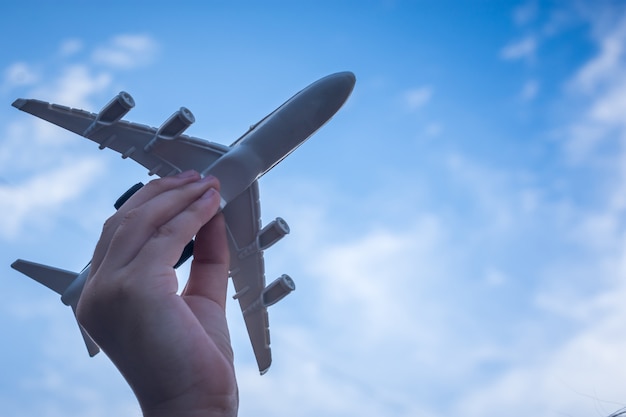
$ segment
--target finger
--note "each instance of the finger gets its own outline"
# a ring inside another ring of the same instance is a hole
[[[172,189],[157,195],[143,204],[127,212],[122,221],[117,228],[111,240],[103,261],[109,263],[109,267],[116,268],[124,267],[134,258],[153,235],[163,234],[168,235],[171,227],[163,227],[179,214],[183,212],[211,188],[215,189],[219,184],[214,177],[207,177],[195,182],[189,183],[181,187]],[[181,246],[178,254],[183,250]],[[205,223],[210,218],[205,218]],[[197,225],[198,230],[202,225]]]
[[[218,304],[223,309],[225,308],[229,265],[229,252],[224,215],[220,213],[214,217],[199,230],[196,236],[194,248],[194,256],[191,267],[190,276],[182,295],[187,296],[198,296],[210,299]]]
[[[160,266],[166,266],[172,268],[179,258],[183,248],[189,241],[219,210],[220,197],[218,192],[213,187],[195,201],[152,234],[143,246],[133,261],[138,265],[150,263]]]
[[[99,267],[109,247],[111,240],[117,229],[129,211],[133,210],[158,195],[169,190],[176,188],[199,179],[200,175],[194,171],[186,171],[175,176],[167,177],[151,181],[145,186],[140,189],[127,200],[118,211],[105,222],[100,238],[96,246],[92,260],[92,271],[96,271]]]

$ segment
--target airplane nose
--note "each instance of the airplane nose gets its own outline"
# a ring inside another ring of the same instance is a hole
[[[328,91],[333,91],[340,102],[339,107],[343,104],[349,95],[351,94],[356,82],[356,78],[355,74],[349,71],[345,71],[332,74],[320,80],[320,84],[325,84]]]
[[[352,72],[339,72],[325,77],[313,83],[299,92],[264,119],[231,146],[230,150],[202,172],[202,175],[213,175],[221,180],[222,208],[264,174],[290,154],[331,118],[341,107],[350,95],[355,85],[356,78]]]
[[[356,82],[356,78],[355,74],[349,71],[347,71],[338,73],[337,74],[346,79],[347,83],[348,83],[354,86],[354,85]]]

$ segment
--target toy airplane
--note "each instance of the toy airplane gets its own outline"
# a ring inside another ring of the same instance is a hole
[[[161,125],[158,129],[121,120],[134,106],[134,100],[127,92],[121,92],[96,114],[90,112],[32,99],[16,99],[13,106],[87,138],[99,144],[99,149],[110,148],[120,153],[123,159],[131,158],[148,169],[150,175],[169,176],[188,170],[195,170],[203,176],[212,175],[218,178],[221,184],[221,207],[226,220],[231,256],[230,275],[237,293],[232,297],[239,301],[260,373],[264,375],[271,363],[271,356],[267,307],[279,301],[296,288],[289,275],[283,275],[266,286],[265,281],[263,251],[289,233],[289,226],[279,217],[261,229],[259,193],[257,180],[293,151],[332,117],[350,96],[355,83],[355,76],[350,72],[340,72],[320,79],[298,93],[255,125],[231,145],[226,146],[182,134],[195,120],[193,114],[183,106]],[[11,266],[60,294],[62,302],[75,310],[86,279],[89,273],[89,265],[80,274],[18,259]],[[91,357],[100,350],[82,327],[81,331]]]

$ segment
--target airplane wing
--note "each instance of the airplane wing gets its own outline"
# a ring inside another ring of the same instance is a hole
[[[101,123],[96,126],[99,114],[33,99],[18,99],[12,105],[17,108],[89,139],[99,144],[101,150],[107,147],[120,153],[124,159],[129,157],[148,169],[150,175],[167,176],[176,174],[191,169],[201,172],[228,150],[227,146],[214,143],[184,135],[177,136],[171,139],[154,140],[159,132],[157,128],[121,120],[110,123]],[[89,129],[94,125],[96,129]]]
[[[85,137],[99,144],[100,149],[109,148],[119,152],[123,158],[131,158],[148,169],[150,175],[166,176],[192,169],[201,172],[228,150],[226,146],[179,134],[174,139],[153,141],[161,129],[120,120],[92,129],[100,114],[32,99],[18,99],[12,105],[17,108]],[[261,223],[258,185],[256,181],[248,189],[233,200],[223,210],[227,224],[231,257],[231,275],[257,362],[261,373],[266,372],[271,363],[271,356],[269,336],[269,321],[266,307],[259,303],[265,284],[263,251],[256,246]],[[251,248],[247,256],[241,256],[242,249]]]
[[[260,211],[258,183],[254,182],[248,190],[237,197],[226,206],[223,212],[225,217],[229,238],[231,258],[230,273],[241,309],[259,369],[262,374],[267,371],[271,363],[271,355],[269,335],[269,321],[267,308],[257,303],[265,286],[264,263],[263,252],[259,250],[246,251],[246,247],[254,247],[260,228]]]

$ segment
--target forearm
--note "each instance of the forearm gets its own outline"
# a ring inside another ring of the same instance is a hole
[[[170,417],[174,416],[179,417],[233,417],[237,416],[238,410],[238,394],[230,396],[223,396],[219,398],[213,397],[208,400],[213,404],[195,408],[190,408],[186,400],[169,402],[165,404],[154,405],[146,408],[142,407],[143,417]]]

